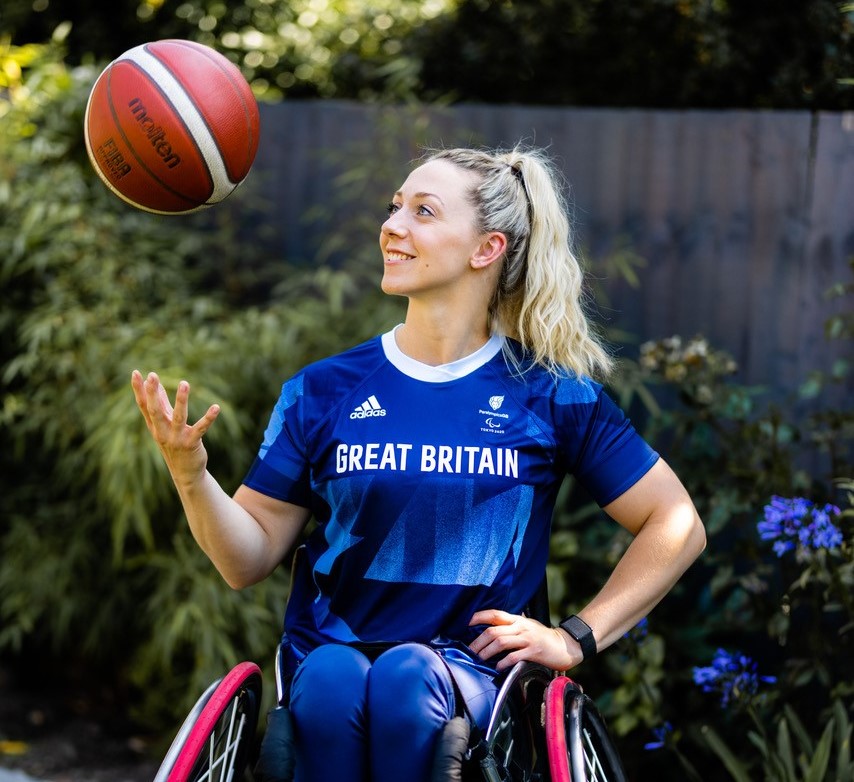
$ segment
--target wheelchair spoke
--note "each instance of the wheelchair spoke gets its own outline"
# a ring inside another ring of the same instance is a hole
[[[233,776],[235,771],[235,761],[238,748],[244,732],[245,715],[241,715],[240,722],[238,729],[237,734],[228,749],[230,750],[230,762],[227,766],[228,772],[228,776],[226,782],[231,782]]]
[[[587,778],[588,782],[608,782],[607,774],[600,761],[598,754],[588,730],[584,728],[583,735],[585,747],[584,757],[586,769],[589,775]]]
[[[226,744],[223,754],[223,772],[220,778],[222,782],[228,782],[224,775],[228,772],[229,779],[233,770],[233,763],[229,765],[228,760],[232,749],[236,752],[236,741],[231,741],[234,734],[234,724],[238,709],[238,701],[236,698],[232,705],[227,735]],[[242,731],[242,718],[238,734],[238,740]]]
[[[208,745],[208,754],[209,758],[207,769],[197,778],[196,782],[214,782],[216,772],[219,772],[218,782],[232,782],[235,769],[235,762],[237,753],[245,733],[246,723],[246,714],[240,713],[239,722],[235,723],[238,713],[238,705],[236,700],[230,708],[228,728],[218,734],[211,734]]]

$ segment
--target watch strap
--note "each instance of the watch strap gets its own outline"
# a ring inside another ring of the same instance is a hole
[[[596,642],[591,627],[577,615],[572,615],[561,621],[559,626],[569,634],[580,645],[583,659],[588,659],[596,654],[597,650]]]

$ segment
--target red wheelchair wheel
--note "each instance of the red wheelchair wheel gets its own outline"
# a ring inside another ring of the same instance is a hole
[[[625,771],[604,719],[593,702],[571,678],[560,676],[551,681],[546,693],[545,704],[545,725],[547,749],[552,782],[626,782]]]
[[[197,702],[179,730],[153,782],[213,782],[220,779],[239,780],[247,763],[254,739],[261,701],[262,682],[260,668],[252,662],[243,662],[234,667],[224,678],[213,683]]]

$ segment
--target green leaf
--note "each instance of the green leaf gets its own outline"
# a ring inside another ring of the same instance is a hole
[[[790,736],[786,720],[782,719],[778,722],[777,739],[777,753],[782,766],[785,771],[786,779],[792,782],[796,782],[795,764],[792,749]]]
[[[832,719],[827,725],[816,747],[810,764],[805,776],[804,782],[823,782],[827,770],[829,765],[834,727]]]
[[[852,762],[851,750],[852,726],[841,700],[836,700],[833,705],[833,718],[837,732],[836,741],[838,748],[836,763],[837,767],[837,778],[841,780],[854,778],[854,762]]]
[[[813,754],[813,741],[802,722],[790,704],[784,705],[784,715],[780,722],[781,726],[785,724],[792,729],[799,743],[799,753],[809,756]]]
[[[628,734],[638,726],[639,722],[638,718],[633,713],[625,712],[620,714],[614,719],[611,722],[612,727],[617,736],[624,736]]]
[[[700,729],[710,747],[721,760],[733,779],[737,782],[752,782],[748,767],[737,758],[714,730],[711,726],[705,725]]]

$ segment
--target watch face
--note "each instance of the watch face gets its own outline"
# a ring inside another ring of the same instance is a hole
[[[581,620],[576,616],[572,616],[563,621],[561,625],[571,636],[578,641],[579,637],[591,632],[590,628]]]
[[[596,645],[592,630],[580,617],[574,615],[561,622],[560,626],[575,640],[580,644],[582,650],[582,654],[585,659],[590,656],[596,653]]]

